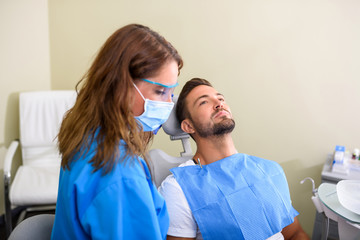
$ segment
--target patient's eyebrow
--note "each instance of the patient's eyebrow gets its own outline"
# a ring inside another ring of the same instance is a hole
[[[199,97],[194,101],[193,106],[195,106],[198,101],[203,98],[207,98],[211,97],[207,94],[203,94],[205,95],[202,95]],[[220,96],[224,97],[224,95],[220,93],[216,93],[216,96]]]

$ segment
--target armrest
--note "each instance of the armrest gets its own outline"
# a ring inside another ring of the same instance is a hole
[[[10,179],[11,175],[11,168],[14,155],[19,144],[19,140],[16,140],[12,141],[6,153],[4,161],[4,170],[3,168],[4,173],[4,177],[6,180],[6,178]]]

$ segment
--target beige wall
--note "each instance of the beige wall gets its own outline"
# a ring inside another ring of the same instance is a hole
[[[328,152],[332,151],[337,144],[343,144],[349,148],[360,147],[360,93],[360,27],[360,2],[355,0],[335,1],[316,0],[312,1],[292,1],[284,0],[266,1],[218,0],[151,1],[141,0],[127,1],[49,0],[49,18],[51,65],[51,89],[72,89],[88,67],[100,46],[113,31],[126,24],[134,22],[145,24],[161,33],[178,49],[185,61],[185,65],[179,78],[180,87],[176,90],[178,94],[184,82],[192,77],[203,77],[211,81],[218,90],[225,94],[234,114],[237,126],[233,135],[238,151],[277,161],[283,166],[288,178],[294,206],[300,213],[299,219],[306,231],[311,234],[315,211],[311,199],[311,184],[300,185],[299,181],[308,176],[313,177],[319,185],[322,165]],[[27,64],[19,65],[11,64],[22,70],[15,73],[24,74],[28,78],[11,83],[13,90],[0,90],[5,102],[10,100],[12,92],[19,92],[28,81],[38,81],[39,77],[24,73]],[[155,140],[153,147],[166,149],[169,154],[178,154],[182,144],[170,142],[162,131]],[[18,44],[10,43],[15,54],[29,60],[32,56],[30,49],[16,50]],[[17,6],[16,11],[29,8],[36,12],[27,13],[35,16],[39,8],[25,5]],[[46,29],[32,36],[47,42]],[[9,33],[8,40],[22,41],[6,25]],[[21,32],[29,30],[26,26],[36,19],[19,26],[13,23]],[[34,41],[36,52],[46,49]],[[0,141],[5,143],[6,131],[1,131]],[[17,133],[16,124],[10,124],[11,129]],[[2,108],[2,113],[15,115],[12,111],[8,113]],[[43,87],[44,82],[31,87]],[[14,116],[10,118],[12,123],[17,121]],[[40,25],[48,23],[45,17]],[[5,62],[1,53],[2,67]],[[13,76],[9,72],[5,79]],[[41,63],[46,69],[48,63]],[[1,84],[5,80],[1,74]],[[6,125],[2,119],[1,127]]]
[[[333,150],[336,144],[342,144],[350,148],[360,147],[360,110],[360,44],[360,1],[290,1],[286,0],[268,1],[243,1],[235,0],[219,1],[215,0],[153,1],[135,0],[137,1],[75,1],[50,1],[50,27],[52,86],[56,88],[72,88],[86,70],[99,47],[114,30],[128,23],[138,22],[149,26],[158,31],[171,41],[184,58],[185,65],[179,78],[180,86],[176,91],[178,92],[185,81],[192,77],[203,77],[209,79],[219,90],[225,94],[235,116],[237,125],[234,135],[236,145],[239,151],[278,161],[284,168],[288,178],[294,205],[300,213],[299,219],[308,233],[312,231],[315,210],[310,199],[311,195],[311,184],[299,185],[300,180],[308,176],[313,177],[319,185],[321,168],[327,154]],[[154,148],[163,147],[169,154],[178,154],[181,144],[169,142],[168,137],[161,132],[153,144]]]
[[[3,161],[5,153],[5,149],[9,146],[12,140],[19,137],[18,102],[18,95],[20,91],[41,90],[50,89],[51,82],[50,77],[49,30],[48,29],[48,2],[45,0],[13,0],[0,0],[0,103],[0,187],[0,214],[2,214],[4,209],[3,192]],[[20,155],[18,150],[15,160],[14,167],[18,165],[20,161]]]

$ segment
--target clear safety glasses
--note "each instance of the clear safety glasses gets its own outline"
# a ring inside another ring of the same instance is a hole
[[[155,95],[159,97],[161,101],[167,101],[172,98],[175,87],[179,85],[178,83],[171,85],[167,85],[156,82],[146,79],[141,79],[141,80],[151,84],[153,85],[153,91]]]

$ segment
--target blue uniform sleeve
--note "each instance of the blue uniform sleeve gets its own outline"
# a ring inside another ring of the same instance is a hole
[[[149,184],[146,179],[136,178],[138,179],[124,179],[120,182],[115,183],[109,186],[97,195],[80,220],[84,228],[85,232],[90,233],[92,239],[165,239],[168,223],[159,221],[160,219],[169,219],[160,215],[167,215],[166,206],[154,206],[154,198],[153,188],[149,188]],[[167,225],[165,232],[162,228]]]

